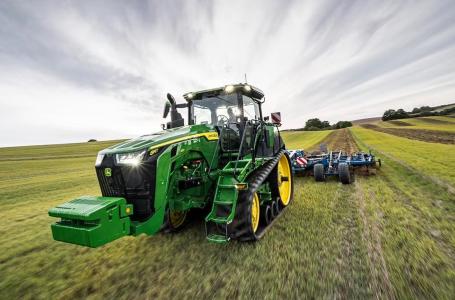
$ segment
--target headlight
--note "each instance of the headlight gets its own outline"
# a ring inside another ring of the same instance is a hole
[[[104,154],[98,154],[96,159],[95,166],[100,166],[104,158]]]
[[[139,165],[142,160],[144,156],[146,151],[145,150],[143,151],[134,152],[130,153],[116,154],[116,160],[117,164],[122,165],[130,165],[135,166]]]
[[[235,89],[236,88],[232,85],[227,85],[225,88],[225,92],[228,93],[232,93]]]

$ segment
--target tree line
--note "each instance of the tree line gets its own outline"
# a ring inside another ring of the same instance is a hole
[[[382,119],[384,121],[400,119],[429,116],[435,116],[448,115],[455,112],[455,106],[444,109],[440,111],[434,111],[437,109],[441,107],[441,106],[438,107],[423,106],[419,107],[415,107],[412,111],[408,112],[401,108],[396,110],[392,109],[389,109],[384,112]]]
[[[352,123],[349,121],[338,121],[338,122],[331,125],[328,121],[322,121],[318,118],[314,118],[307,120],[305,124],[305,127],[292,130],[299,131],[311,131],[330,130],[344,128],[351,127]]]

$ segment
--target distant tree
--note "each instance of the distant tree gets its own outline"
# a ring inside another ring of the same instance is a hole
[[[339,129],[343,128],[352,127],[352,122],[348,121],[340,121],[336,123],[337,124],[332,125],[332,129]]]
[[[322,121],[321,125],[322,125],[321,129],[330,129],[331,127],[330,123],[328,122],[330,121]]]
[[[89,139],[88,142],[97,142],[97,140],[95,139]]]
[[[409,116],[409,114],[405,111],[402,109],[398,109],[395,113],[394,117],[392,118],[395,119],[399,119],[408,118]]]
[[[328,130],[332,128],[329,122],[330,121],[322,121],[318,118],[314,118],[307,120],[307,121],[305,125],[304,130],[309,131],[324,130]]]
[[[416,108],[413,109],[411,113],[416,114],[416,113],[420,113],[421,111],[421,109],[416,107]]]
[[[434,109],[432,107],[428,106],[423,106],[419,108],[421,109],[420,110],[421,112],[426,111],[431,111]]]
[[[396,111],[392,109],[389,109],[385,111],[382,117],[383,122],[384,121],[391,120],[393,116],[396,112]]]
[[[314,118],[307,120],[305,125],[304,130],[311,130],[310,128],[314,127],[315,128],[319,128],[315,130],[318,130],[322,128],[322,123],[319,118]]]
[[[409,118],[409,114],[405,111],[402,109],[395,110],[391,109],[384,111],[384,113],[382,119],[383,121],[392,120],[398,119]]]
[[[455,105],[454,107],[448,108],[445,109],[440,112],[440,115],[448,115],[454,113],[455,113]]]
[[[421,116],[430,116],[437,115],[437,114],[436,112],[428,111],[423,111],[418,115]]]

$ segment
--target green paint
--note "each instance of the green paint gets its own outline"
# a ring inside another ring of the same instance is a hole
[[[130,229],[131,223],[129,215],[133,213],[133,209],[132,205],[127,204],[124,198],[86,196],[78,198],[60,205],[49,210],[49,216],[61,218],[61,221],[51,225],[52,233],[55,240],[91,247],[98,247],[123,236],[130,234]],[[128,215],[127,211],[131,212]]]
[[[115,154],[148,151],[141,164],[153,161],[156,166],[153,179],[148,175],[147,189],[143,190],[139,201],[148,201],[149,186],[153,185],[153,197],[150,215],[139,219],[130,219],[133,207],[124,197],[81,197],[49,210],[49,216],[61,218],[61,220],[51,226],[54,240],[92,247],[97,247],[126,235],[136,236],[142,234],[152,235],[158,232],[164,224],[167,210],[174,211],[187,211],[194,208],[210,208],[210,213],[205,217],[206,222],[228,224],[234,220],[238,192],[235,184],[246,183],[247,176],[270,158],[255,157],[254,163],[251,153],[245,155],[238,160],[238,153],[221,153],[218,133],[221,127],[207,124],[200,124],[165,130],[117,144],[99,152],[109,161],[106,167],[101,163],[102,173],[98,173],[103,195],[119,194],[125,189],[121,184],[129,184],[129,180],[133,181],[136,189],[141,189],[143,180],[135,177],[145,165],[119,166],[115,164]],[[274,145],[275,138],[278,133],[275,125],[257,120],[252,124],[248,123],[249,129],[247,139],[248,150],[259,142],[264,141],[265,147],[271,149]],[[268,186],[260,189],[262,203],[272,200]],[[224,216],[217,215],[218,206],[227,204],[231,207],[229,214]],[[213,237],[208,240],[215,242],[225,242],[226,240]],[[128,174],[131,178],[119,178]],[[140,210],[136,207],[136,214]]]

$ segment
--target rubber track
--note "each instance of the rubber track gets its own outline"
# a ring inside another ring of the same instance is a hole
[[[229,230],[231,238],[238,239],[242,241],[252,241],[260,239],[266,231],[282,213],[285,209],[281,209],[280,213],[268,226],[261,226],[261,223],[255,234],[252,230],[251,220],[250,216],[251,202],[254,194],[259,188],[268,178],[270,174],[277,164],[281,156],[285,154],[285,150],[281,150],[275,157],[267,162],[249,175],[247,179],[248,185],[248,190],[240,192],[237,204],[235,217],[233,222],[229,225]]]

